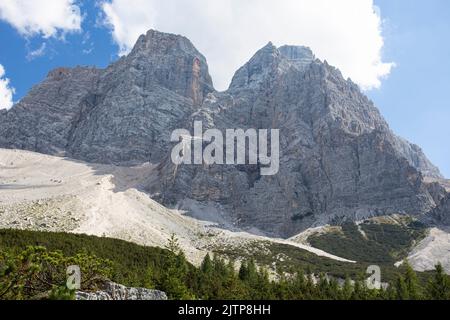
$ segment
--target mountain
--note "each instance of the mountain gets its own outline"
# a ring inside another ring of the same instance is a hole
[[[152,30],[140,37],[131,53],[105,69],[80,67],[55,69],[10,111],[0,113],[0,147],[27,150],[48,154],[64,156],[93,163],[129,166],[150,162],[157,165],[157,176],[145,183],[144,189],[155,199],[166,206],[185,210],[194,216],[228,222],[237,227],[272,236],[288,238],[311,227],[337,223],[344,220],[357,221],[376,216],[404,214],[420,217],[436,207],[447,192],[436,182],[443,177],[426,157],[420,148],[395,135],[374,105],[351,80],[345,80],[339,70],[315,58],[310,49],[299,46],[285,46],[277,48],[270,42],[237,71],[228,90],[220,93],[214,89],[205,57],[184,37]],[[280,172],[273,176],[261,176],[260,165],[189,165],[175,166],[170,159],[170,135],[174,129],[183,128],[192,129],[194,121],[202,121],[205,128],[280,129]]]
[[[190,210],[192,202],[185,199],[212,203],[237,224],[257,228],[275,236],[288,237],[308,228],[345,219],[357,221],[368,217],[397,214],[423,215],[436,205],[434,195],[423,177],[440,178],[440,173],[427,159],[419,148],[394,135],[378,111],[351,81],[345,81],[338,70],[314,58],[311,51],[303,47],[284,46],[279,49],[269,43],[235,74],[229,90],[223,93],[212,92],[205,100],[201,108],[186,123],[186,127],[199,119],[210,128],[259,128],[281,128],[281,149],[280,172],[274,176],[259,176],[259,166],[185,166],[175,169],[173,164],[168,161],[163,162],[159,167],[161,180],[152,191],[156,192],[162,185],[161,202],[168,204],[182,203],[182,208]]]
[[[53,155],[65,155],[78,159],[99,163],[114,163],[118,164],[141,163],[151,161],[158,162],[168,150],[171,130],[179,127],[179,123],[196,109],[208,92],[213,90],[205,58],[197,51],[188,39],[178,36],[149,31],[146,36],[141,36],[132,52],[104,70],[82,67],[57,69],[49,73],[46,80],[32,89],[29,94],[7,113],[1,115],[0,145],[4,147],[30,150]]]

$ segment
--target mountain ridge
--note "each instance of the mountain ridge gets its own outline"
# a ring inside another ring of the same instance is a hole
[[[139,38],[131,53],[104,69],[86,68],[62,68],[51,71],[48,77],[8,112],[0,113],[0,147],[29,150],[54,155],[62,155],[93,163],[135,165],[150,162],[158,165],[158,180],[147,185],[146,190],[165,206],[179,206],[189,212],[192,203],[211,203],[227,219],[237,226],[252,229],[274,236],[290,237],[308,228],[344,219],[358,220],[373,216],[395,214],[423,215],[436,207],[446,191],[431,189],[424,178],[441,179],[441,175],[418,147],[395,135],[374,105],[353,82],[344,79],[339,70],[315,58],[311,50],[300,46],[283,46],[279,48],[270,43],[261,49],[243,66],[237,70],[227,92],[217,92],[208,71],[206,59],[186,37],[151,30]],[[281,171],[276,177],[260,177],[257,166],[184,166],[176,170],[169,159],[170,133],[177,128],[192,128],[193,121],[202,121],[206,128],[281,129]]]

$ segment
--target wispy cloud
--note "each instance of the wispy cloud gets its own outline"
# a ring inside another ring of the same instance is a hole
[[[94,48],[92,47],[91,47],[87,49],[83,49],[82,53],[83,51],[83,55],[84,54],[86,55],[91,54]]]
[[[86,31],[83,35],[82,41],[82,45],[85,47],[82,51],[83,54],[87,55],[91,53],[94,49],[94,41],[92,41],[91,37],[91,33],[88,31]]]
[[[29,52],[26,57],[28,61],[31,61],[39,57],[41,57],[46,54],[47,45],[44,41],[44,43],[42,43],[40,47],[36,49]]]

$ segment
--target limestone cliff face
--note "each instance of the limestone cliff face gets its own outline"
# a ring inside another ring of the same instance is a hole
[[[421,215],[435,207],[437,196],[423,178],[440,178],[439,170],[431,164],[420,149],[395,135],[375,107],[350,80],[345,80],[337,69],[316,59],[310,49],[298,46],[284,46],[278,49],[271,43],[259,50],[251,60],[237,71],[228,90],[221,93],[214,90],[205,59],[185,37],[151,31],[140,37],[132,52],[104,70],[88,68],[62,69],[51,72],[48,78],[10,111],[0,113],[0,147],[25,149],[52,154],[63,154],[90,162],[126,164],[150,161],[159,164],[159,180],[147,189],[166,205],[183,205],[189,199],[218,206],[232,222],[241,227],[255,228],[276,236],[289,236],[309,227],[344,219],[362,219],[370,216],[400,213]],[[260,166],[181,166],[176,169],[170,160],[170,134],[174,128],[191,128],[194,120],[202,120],[205,128],[280,129],[280,172],[274,176],[260,176]]]
[[[96,88],[101,71],[96,69],[78,67],[73,69],[63,68],[57,69],[49,73],[48,77],[41,83],[37,85],[12,109],[0,116],[0,147],[24,149],[51,154],[59,154],[65,151],[71,130],[84,102]]]
[[[77,158],[95,162],[110,162],[122,164],[150,161],[159,162],[168,151],[171,131],[180,127],[181,122],[198,108],[205,95],[213,90],[211,78],[208,73],[208,67],[205,59],[186,38],[178,36],[149,31],[145,36],[141,36],[132,52],[102,72],[98,87],[91,103],[87,104],[76,122],[76,126],[69,138],[68,150],[70,155]]]
[[[448,195],[444,198],[443,198],[436,208],[429,214],[429,218],[431,219],[431,222],[436,224],[439,226],[450,226],[450,195]]]
[[[209,128],[272,128],[281,130],[281,159],[280,172],[275,176],[259,176],[259,166],[186,166],[175,169],[169,161],[161,165],[160,172],[163,187],[162,200],[166,203],[180,203],[186,198],[217,203],[229,213],[236,224],[254,227],[274,235],[290,236],[309,227],[344,219],[357,220],[372,216],[400,213],[411,214],[423,214],[435,206],[435,202],[423,180],[423,173],[439,177],[439,171],[431,165],[420,149],[397,137],[393,134],[379,112],[352,82],[344,80],[338,70],[317,60],[307,48],[286,46],[278,49],[269,43],[236,73],[229,90],[224,93],[212,93],[206,98],[202,107],[186,124],[187,126],[200,119]]]
[[[141,36],[132,52],[104,70],[90,68],[58,69],[51,72],[45,81],[37,86],[19,103],[4,116],[0,128],[0,146],[4,147],[24,149],[52,154],[63,154],[75,158],[93,162],[123,164],[140,163],[148,161],[159,162],[169,147],[170,132],[179,126],[180,121],[196,110],[206,94],[214,89],[205,58],[197,51],[188,39],[179,36],[150,31],[145,35]]]

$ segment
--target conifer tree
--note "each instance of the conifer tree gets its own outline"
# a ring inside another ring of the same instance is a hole
[[[360,281],[356,281],[354,285],[354,288],[351,300],[365,300],[365,287],[364,282]]]
[[[184,254],[179,245],[178,240],[174,234],[173,234],[169,240],[166,248],[171,252],[165,261],[162,267],[162,273],[158,284],[158,288],[168,293],[170,298],[180,300],[189,299],[193,298],[193,296],[186,285],[188,272],[188,265]]]
[[[166,246],[165,247],[166,249],[176,255],[177,255],[180,253],[181,249],[179,243],[179,241],[175,234],[171,234],[171,236]]]
[[[397,294],[395,289],[395,285],[394,285],[390,283],[384,292],[384,294],[382,298],[384,300],[396,300],[397,298]]]
[[[435,268],[435,274],[428,284],[427,289],[427,294],[430,299],[439,300],[445,300],[450,299],[450,285],[448,277],[445,273],[443,268],[440,262]]]
[[[417,276],[415,272],[409,264],[406,264],[406,268],[404,281],[405,283],[408,294],[408,299],[413,300],[419,300],[421,296],[420,293],[418,281]]]
[[[319,294],[319,299],[329,299],[329,282],[326,276],[323,273],[319,275],[319,283],[318,281],[317,287]]]
[[[213,268],[212,262],[210,257],[209,252],[205,257],[201,265],[201,272],[204,274],[209,274],[212,272]]]
[[[311,300],[315,299],[318,295],[316,291],[316,287],[314,281],[314,276],[311,271],[312,270],[308,269],[309,271],[307,274],[305,286],[305,299],[310,300]]]
[[[397,278],[396,285],[396,299],[399,300],[409,300],[409,293],[408,288],[402,275]]]
[[[329,282],[328,289],[328,295],[327,299],[334,300],[341,300],[342,294],[341,287],[340,289],[339,284],[336,279],[332,278]]]
[[[350,278],[347,277],[344,283],[342,290],[342,299],[345,300],[350,300],[352,296],[353,292],[353,286],[351,282]]]
[[[299,270],[296,274],[292,281],[294,299],[303,300],[305,300],[307,295],[307,291],[306,284],[307,281],[304,273],[303,270]]]

